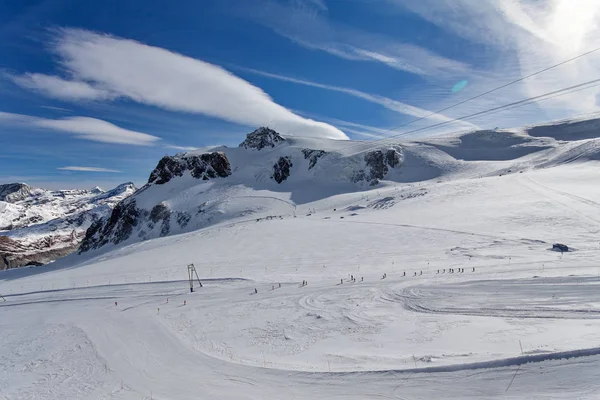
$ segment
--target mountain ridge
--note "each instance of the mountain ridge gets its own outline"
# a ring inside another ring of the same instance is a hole
[[[135,185],[129,181],[105,192],[97,187],[90,190],[75,189],[71,190],[47,190],[30,186],[24,183],[13,183],[0,185],[0,270],[31,265],[42,265],[64,256],[77,249],[88,227],[95,221],[109,215],[113,207],[119,202],[135,192]]]
[[[79,254],[99,250],[108,245],[122,245],[200,229],[223,222],[232,222],[254,216],[261,218],[267,215],[295,215],[295,207],[342,193],[366,191],[379,187],[417,183],[432,180],[467,179],[521,172],[528,169],[545,168],[565,162],[600,159],[600,132],[587,134],[596,137],[567,143],[553,138],[553,133],[564,128],[559,124],[537,129],[536,136],[529,136],[527,129],[505,130],[484,130],[446,135],[422,140],[405,141],[394,139],[383,141],[343,141],[285,136],[267,127],[261,127],[250,133],[238,147],[215,147],[206,152],[192,151],[164,157],[150,175],[148,182],[133,196],[120,203],[108,218],[96,221],[86,233]],[[574,153],[580,148],[582,158],[578,159]],[[588,122],[587,126],[600,126],[597,122]]]

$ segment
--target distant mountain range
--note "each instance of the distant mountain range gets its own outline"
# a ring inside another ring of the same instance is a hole
[[[0,184],[0,270],[30,265],[42,265],[72,252],[77,249],[87,229],[92,223],[110,215],[114,206],[119,202],[134,193],[136,189],[132,183],[125,183],[109,191],[104,191],[97,187],[90,190],[61,190],[53,191],[32,187],[24,183]]]
[[[137,191],[132,183],[126,183],[106,192],[100,189],[51,191],[32,187],[22,183],[0,185],[0,269],[44,264],[78,250],[79,254],[99,254],[118,246],[201,229],[209,226],[268,217],[295,217],[297,207],[345,193],[361,192],[388,185],[498,176],[571,163],[600,160],[600,119],[561,122],[513,130],[484,130],[458,133],[418,140],[388,139],[384,141],[339,141],[326,139],[283,136],[271,129],[262,127],[253,132],[236,148],[216,147],[163,157],[151,173],[147,183]],[[417,198],[425,194],[418,190],[403,195]]]

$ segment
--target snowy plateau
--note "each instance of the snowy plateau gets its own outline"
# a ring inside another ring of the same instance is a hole
[[[380,142],[339,141],[283,136],[265,127],[252,132],[238,148],[216,147],[164,157],[150,174],[147,184],[119,202],[104,218],[91,222],[77,252],[48,265],[0,271],[0,399],[314,399],[599,399],[600,390],[600,120],[576,120],[520,129],[466,132],[417,140],[392,139]],[[190,293],[187,266],[193,263],[203,284]],[[2,216],[19,203],[2,203]],[[566,252],[552,251],[556,242],[569,246]]]

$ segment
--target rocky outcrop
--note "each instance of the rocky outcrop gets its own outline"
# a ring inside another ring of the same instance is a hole
[[[219,177],[223,178],[231,175],[231,167],[229,161],[224,153],[220,152],[215,152],[198,155],[166,156],[161,159],[156,167],[149,176],[148,184],[165,184],[175,177],[181,177],[185,171],[189,171],[192,176],[197,179],[207,180]]]
[[[14,203],[22,200],[28,197],[35,189],[26,184],[22,183],[12,183],[0,185],[0,200],[9,203]]]
[[[304,154],[304,158],[309,160],[309,170],[313,168],[316,164],[319,158],[320,158],[326,154],[326,152],[322,150],[307,149],[303,149],[302,152]]]
[[[279,184],[286,180],[290,176],[291,168],[293,165],[290,157],[280,157],[276,164],[273,167],[273,174],[271,178],[275,180]]]
[[[118,244],[130,238],[133,232],[133,228],[137,226],[141,219],[149,215],[148,211],[137,207],[135,199],[131,199],[120,202],[113,210],[109,218],[97,221],[90,226],[87,231],[79,249],[80,254],[87,251],[101,247],[109,243]]]
[[[260,150],[264,148],[273,148],[286,140],[275,131],[266,127],[261,127],[247,135],[246,139],[238,146],[246,149],[253,149]]]
[[[150,221],[154,224],[159,224],[160,222],[161,227],[160,232],[160,236],[166,236],[170,231],[170,223],[171,211],[164,203],[160,203],[153,207],[150,213],[149,217]],[[150,230],[154,228],[154,225],[150,225],[149,228]]]
[[[360,170],[355,173],[353,179],[354,182],[364,181],[368,181],[370,185],[376,185],[380,180],[384,178],[389,171],[389,168],[394,168],[402,164],[403,156],[400,149],[392,148],[385,151],[377,150],[366,153],[364,157],[364,161],[367,167],[365,170]]]
[[[390,149],[385,152],[385,158],[386,162],[390,167],[394,168],[399,165],[402,161],[403,160],[403,156],[401,152],[394,148]]]

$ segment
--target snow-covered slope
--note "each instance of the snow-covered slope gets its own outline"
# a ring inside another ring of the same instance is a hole
[[[70,253],[77,248],[87,229],[92,223],[110,214],[113,207],[120,201],[133,194],[136,189],[132,183],[126,183],[106,192],[98,188],[90,190],[68,190],[52,191],[31,187],[22,183],[0,185],[0,269],[14,268],[26,265],[40,265]]]
[[[600,328],[600,304],[597,267],[600,196],[600,169],[595,161],[513,174],[371,187],[296,205],[295,217],[266,218],[271,208],[246,219],[226,220],[196,231],[114,247],[111,251],[69,256],[49,266],[0,273],[0,293],[7,299],[0,303],[0,396],[8,398],[153,399],[304,399],[441,398],[464,399],[596,399],[600,394],[597,333]],[[186,280],[188,263],[194,263],[204,286],[191,294]],[[563,242],[576,250],[561,255],[550,250],[553,242]],[[256,205],[261,199],[245,199]]]
[[[359,192],[400,183],[409,183],[500,175],[562,164],[579,158],[583,160],[600,159],[600,153],[596,152],[600,139],[563,142],[541,135],[546,131],[552,133],[561,130],[561,124],[536,129],[538,137],[528,136],[527,129],[478,131],[443,136],[423,141],[390,141],[377,143],[327,140],[314,138],[283,137],[271,129],[260,128],[250,134],[238,148],[217,147],[207,153],[189,152],[163,158],[151,174],[148,183],[134,195],[115,208],[111,217],[93,224],[82,244],[80,252],[103,251],[114,246],[197,230],[221,222],[275,216],[295,216],[297,206],[345,193]]]
[[[88,233],[90,248],[43,267],[0,272],[0,341],[0,398],[17,399],[278,399],[600,399],[598,332],[600,328],[598,237],[600,230],[600,164],[592,156],[597,138],[563,142],[547,136],[532,139],[522,130],[453,135],[425,141],[378,145],[290,138],[270,145],[254,137],[263,148],[218,149],[203,158],[201,153],[187,153],[164,159],[144,189],[119,204],[111,216]],[[372,174],[365,155],[380,149],[387,171],[377,184],[354,179],[356,171]],[[187,280],[187,265],[193,262],[204,285],[190,292]],[[403,156],[393,168],[384,156],[391,146]],[[551,249],[557,241],[572,249],[562,254]],[[325,151],[311,168],[313,153],[303,149]],[[176,220],[189,212],[187,225]]]

